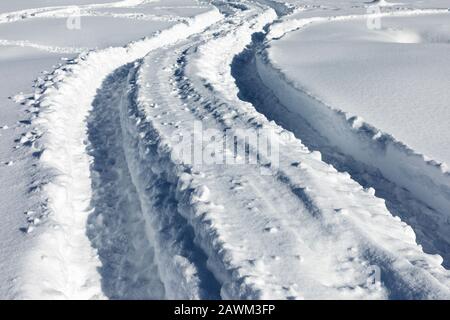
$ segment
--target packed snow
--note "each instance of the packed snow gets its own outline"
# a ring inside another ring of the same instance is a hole
[[[0,87],[0,212],[4,215],[0,229],[0,298],[19,299],[450,299],[450,192],[448,110],[450,21],[447,1],[378,1],[174,0],[84,0],[20,1],[0,3],[0,72],[4,84]]]

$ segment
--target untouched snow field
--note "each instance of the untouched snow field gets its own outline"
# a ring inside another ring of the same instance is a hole
[[[401,3],[350,1],[205,0],[41,1],[24,0],[0,4],[0,70],[3,83],[0,89],[0,205],[0,298],[22,299],[450,299],[450,196],[448,108],[450,21],[447,1],[405,1]]]

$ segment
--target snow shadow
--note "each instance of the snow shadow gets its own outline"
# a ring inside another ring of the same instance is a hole
[[[92,110],[88,120],[88,153],[92,157],[91,170],[93,200],[91,204],[93,211],[88,220],[88,235],[93,247],[97,249],[102,265],[99,269],[102,279],[102,289],[105,295],[111,299],[161,299],[165,297],[164,287],[160,279],[157,267],[154,261],[154,249],[148,239],[138,195],[129,174],[123,149],[123,144],[119,112],[119,107],[126,88],[127,79],[131,66],[127,65],[118,69],[109,76],[98,91],[92,106]]]

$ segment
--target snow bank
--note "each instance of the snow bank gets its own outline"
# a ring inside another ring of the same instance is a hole
[[[271,88],[282,104],[292,112],[298,114],[308,122],[313,128],[327,139],[343,153],[371,167],[378,169],[386,178],[411,191],[417,198],[446,216],[450,216],[450,174],[446,166],[427,159],[422,155],[418,154],[391,136],[383,133],[356,117],[351,117],[344,112],[336,110],[308,93],[301,87],[293,81],[289,79],[267,58],[267,54],[263,53],[257,56],[257,67],[260,77],[267,86]]]

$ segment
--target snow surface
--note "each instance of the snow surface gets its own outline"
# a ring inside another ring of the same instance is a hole
[[[0,238],[0,277],[1,297],[13,297],[13,293],[18,281],[17,277],[18,267],[22,262],[26,251],[30,249],[30,239],[26,238],[21,231],[28,216],[23,213],[31,213],[30,206],[39,203],[39,197],[32,188],[35,171],[32,166],[35,162],[27,149],[22,149],[21,136],[29,130],[27,126],[30,118],[25,106],[18,106],[13,100],[8,98],[22,91],[29,92],[33,82],[43,70],[51,70],[55,62],[59,61],[62,55],[47,53],[32,49],[17,47],[2,47],[0,53],[0,74],[4,80],[0,87],[1,111],[0,124],[0,174],[1,178],[0,189],[2,196],[0,200],[0,211],[2,215]]]
[[[296,81],[309,93],[326,103],[351,115],[357,115],[380,130],[390,134],[416,151],[438,161],[450,163],[449,132],[448,120],[450,116],[448,105],[450,94],[448,87],[450,80],[450,13],[410,17],[387,17],[382,19],[382,30],[369,30],[364,19],[356,19],[326,23],[320,23],[287,35],[280,41],[274,41],[269,52],[269,58],[287,77]]]
[[[368,16],[348,15],[287,20],[273,26],[270,33],[273,39],[258,60],[258,71],[266,85],[271,87],[283,106],[280,110],[267,111],[270,117],[296,133],[310,148],[322,151],[331,163],[342,170],[350,171],[353,178],[365,186],[375,188],[378,196],[385,198],[393,213],[403,218],[415,228],[421,244],[430,252],[436,252],[444,256],[444,264],[449,265],[449,235],[450,176],[448,172],[448,98],[448,22],[448,10],[420,9],[382,12],[381,29],[371,29],[367,27]],[[310,135],[321,135],[320,139]]]
[[[0,298],[25,299],[450,299],[450,262],[448,177],[442,165],[424,158],[395,133],[338,110],[342,102],[360,100],[353,112],[359,117],[362,109],[393,118],[402,112],[405,101],[395,95],[396,106],[375,111],[366,105],[366,96],[387,99],[389,81],[382,76],[396,67],[392,81],[398,90],[413,87],[416,69],[400,68],[415,58],[406,46],[432,60],[419,71],[433,79],[413,94],[419,102],[428,87],[441,95],[446,78],[446,8],[443,1],[430,1],[429,7],[419,0],[389,7],[381,16],[390,29],[370,33],[357,23],[369,18],[365,1],[278,1],[269,0],[211,1],[177,0],[145,1],[28,1],[0,5],[0,71],[7,83],[1,87],[0,147],[1,157],[0,211],[4,215],[0,233]],[[365,87],[360,68],[373,61],[387,64],[369,79],[378,85]],[[71,3],[80,5],[81,30],[65,30],[65,22],[74,12]],[[262,131],[270,136],[270,153],[251,137]],[[394,60],[377,57],[381,45],[398,54]],[[445,120],[442,114],[437,119],[428,114],[428,120],[436,128]],[[333,70],[331,83],[326,82],[327,66]],[[366,61],[355,54],[369,54],[367,47],[374,48]],[[399,27],[406,22],[411,24],[407,32]],[[223,143],[211,145],[211,135]],[[411,85],[398,86],[399,78]],[[234,140],[221,140],[230,133]],[[293,31],[307,25],[309,29]]]
[[[67,18],[56,18],[47,20],[43,18],[26,20],[0,25],[0,39],[11,42],[19,40],[44,46],[51,47],[73,48],[81,52],[91,49],[102,48],[110,46],[117,46],[126,45],[130,39],[139,39],[158,31],[170,27],[177,22],[163,21],[151,22],[144,20],[140,20],[124,18],[106,17],[93,17],[83,17],[81,29],[69,31],[66,27]]]

